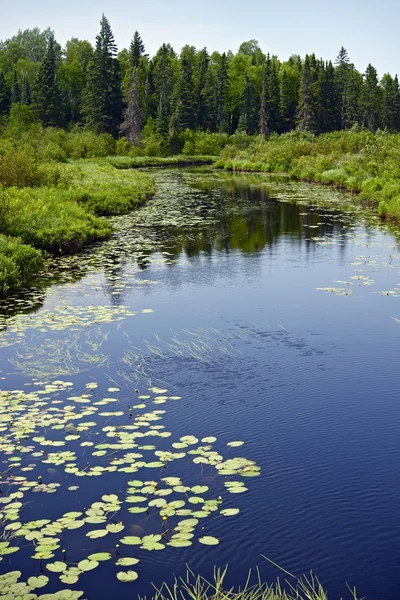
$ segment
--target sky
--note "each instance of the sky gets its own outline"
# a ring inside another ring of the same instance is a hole
[[[99,20],[103,11],[111,24],[119,50],[128,46],[135,30],[140,32],[149,54],[153,55],[163,42],[170,42],[177,52],[187,43],[198,48],[207,47],[209,51],[236,51],[242,41],[256,39],[265,53],[269,52],[284,60],[294,53],[302,55],[314,52],[318,57],[334,61],[342,45],[347,49],[351,60],[360,71],[364,72],[367,64],[371,62],[381,76],[386,72],[400,75],[400,37],[398,33],[400,10],[400,3],[396,0],[334,0],[329,3],[318,0],[203,0],[196,2],[192,0],[107,0],[68,0],[64,2],[49,0],[0,0],[0,39],[9,38],[19,30],[36,27],[44,29],[50,26],[55,32],[57,40],[63,45],[73,36],[93,42],[99,29]]]

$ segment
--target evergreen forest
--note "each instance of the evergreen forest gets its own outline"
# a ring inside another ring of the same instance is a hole
[[[6,120],[10,114],[15,118],[26,121],[36,120],[45,126],[62,127],[83,126],[97,134],[109,134],[138,146],[144,137],[162,145],[165,153],[178,153],[183,149],[182,134],[188,130],[231,135],[237,132],[267,136],[273,133],[281,134],[294,130],[318,134],[348,129],[357,124],[374,132],[380,128],[392,132],[400,132],[400,93],[398,76],[387,73],[380,78],[375,68],[369,63],[364,73],[358,72],[343,46],[334,62],[320,58],[313,54],[302,57],[294,55],[284,62],[274,55],[265,54],[255,39],[242,43],[237,54],[213,52],[187,45],[178,54],[170,44],[164,43],[152,58],[146,52],[145,43],[138,32],[134,32],[130,46],[118,51],[109,21],[103,14],[94,48],[89,41],[71,38],[63,49],[50,29],[42,31],[36,28],[18,32],[14,37],[0,42],[0,119]]]

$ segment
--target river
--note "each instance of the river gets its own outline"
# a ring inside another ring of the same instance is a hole
[[[136,213],[112,219],[116,232],[109,241],[89,247],[80,256],[52,259],[47,273],[28,290],[0,304],[0,454],[2,463],[0,573],[21,570],[21,581],[29,580],[39,595],[65,589],[82,590],[88,600],[152,595],[152,586],[185,574],[186,566],[210,578],[214,565],[229,566],[228,583],[243,584],[249,568],[259,566],[263,579],[290,578],[261,556],[266,556],[297,577],[312,570],[334,598],[349,595],[346,582],[368,599],[394,599],[399,596],[400,522],[399,478],[400,428],[398,351],[400,336],[400,253],[396,231],[333,189],[258,176],[236,176],[200,169],[154,171],[157,195]],[[19,583],[3,581],[4,589],[16,596]]]

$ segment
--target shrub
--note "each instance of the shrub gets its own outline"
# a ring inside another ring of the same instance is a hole
[[[41,253],[37,250],[29,246],[22,243],[20,239],[15,239],[0,235],[0,294],[3,294],[14,288],[18,287],[27,282],[29,278],[40,271],[43,267],[43,259]]]

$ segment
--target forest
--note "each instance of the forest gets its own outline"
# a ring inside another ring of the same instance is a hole
[[[46,126],[71,128],[83,126],[97,134],[109,134],[131,145],[146,145],[146,154],[179,154],[184,144],[184,135],[188,130],[228,136],[238,132],[268,136],[274,133],[282,134],[294,130],[316,134],[348,129],[356,125],[375,131],[380,128],[392,132],[400,132],[400,94],[398,76],[386,73],[379,79],[377,71],[370,63],[363,74],[352,63],[345,48],[341,48],[335,62],[327,61],[313,54],[302,57],[294,55],[284,62],[274,55],[265,54],[255,40],[243,42],[235,55],[230,50],[221,54],[187,45],[178,53],[169,43],[164,43],[152,58],[146,53],[145,44],[137,30],[133,35],[130,47],[118,51],[109,21],[103,14],[94,48],[89,41],[71,38],[63,48],[56,40],[51,29],[41,31],[36,28],[18,32],[14,37],[0,42],[0,118],[4,122],[9,118],[28,123],[36,121]],[[225,138],[219,137],[219,146]]]

